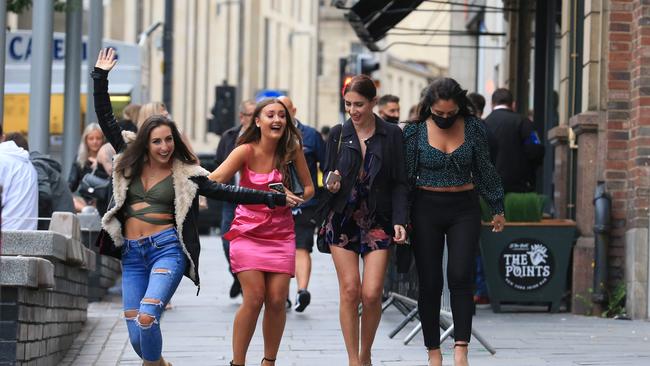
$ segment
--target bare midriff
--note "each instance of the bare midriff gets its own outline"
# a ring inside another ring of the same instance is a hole
[[[133,240],[150,236],[166,229],[174,227],[174,224],[162,225],[157,225],[148,223],[133,217],[126,219],[124,227],[125,238]],[[165,219],[173,219],[173,214],[153,213],[149,213],[145,215],[152,218]]]
[[[473,190],[475,187],[473,183],[468,183],[466,184],[458,186],[442,187],[417,186],[419,189],[434,192],[460,192]]]

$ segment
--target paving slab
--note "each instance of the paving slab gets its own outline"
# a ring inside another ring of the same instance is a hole
[[[525,312],[520,308],[515,312],[495,314],[490,309],[478,309],[473,325],[497,350],[496,355],[491,355],[475,340],[471,340],[470,361],[472,366],[534,366],[623,365],[650,366],[650,322],[641,320],[627,321],[587,317],[565,313],[553,314],[537,312]],[[176,366],[204,366],[227,365],[231,357],[232,320],[242,298],[230,299],[228,293],[231,281],[218,237],[202,237],[201,270],[202,285],[200,295],[196,296],[195,286],[184,278],[172,301],[173,309],[165,313],[162,323],[164,338],[163,355]],[[338,319],[338,286],[333,265],[328,255],[314,253],[313,274],[311,283],[312,303],[304,313],[289,312],[277,363],[278,366],[345,366],[347,361]],[[105,301],[89,304],[88,321],[61,366],[142,365],[128,343],[126,327],[122,319],[119,295],[109,295]],[[403,339],[417,323],[412,322],[393,339],[388,339],[388,333],[402,320],[402,315],[392,306],[384,313],[376,338],[373,350],[373,364],[388,366],[426,366],[426,354],[420,333],[407,345],[403,345]],[[259,365],[263,348],[260,320],[249,350],[247,365]],[[442,345],[444,365],[453,365],[452,342],[448,340]],[[295,294],[295,281],[292,281],[291,293]]]

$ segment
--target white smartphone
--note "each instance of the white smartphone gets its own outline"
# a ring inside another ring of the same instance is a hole
[[[327,176],[325,182],[326,185],[331,185],[337,182],[340,182],[341,178],[341,176],[332,171],[330,171]]]

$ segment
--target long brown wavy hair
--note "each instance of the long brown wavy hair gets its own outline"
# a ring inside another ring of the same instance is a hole
[[[286,121],[286,126],[284,132],[277,145],[275,151],[275,168],[281,172],[283,177],[283,184],[290,188],[290,182],[289,175],[287,171],[287,162],[294,161],[298,152],[302,152],[302,137],[300,132],[295,125],[286,106],[280,100],[274,99],[266,99],[258,103],[255,110],[252,118],[252,122],[243,134],[237,141],[237,145],[239,145],[261,141],[261,129],[256,125],[255,121],[259,118],[262,111],[266,106],[277,103],[281,105],[285,111]]]
[[[177,127],[175,123],[166,117],[161,115],[153,115],[146,119],[139,128],[134,141],[127,146],[114,169],[114,173],[122,174],[125,178],[130,179],[134,177],[140,176],[145,161],[147,157],[149,140],[152,130],[161,126],[166,126],[171,129],[174,145],[174,150],[172,155],[172,159],[177,159],[186,164],[197,164],[198,160],[182,139]]]

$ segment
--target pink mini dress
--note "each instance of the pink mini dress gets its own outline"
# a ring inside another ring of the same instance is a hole
[[[223,237],[230,242],[230,262],[233,274],[249,270],[255,270],[264,272],[285,273],[293,277],[295,272],[295,255],[296,251],[294,222],[290,206],[278,207],[272,209],[262,204],[241,204],[236,207],[234,219],[229,230]],[[282,174],[276,169],[268,173],[257,173],[249,169],[247,163],[241,171],[240,186],[258,190],[269,191],[268,185],[272,183],[282,183]]]

